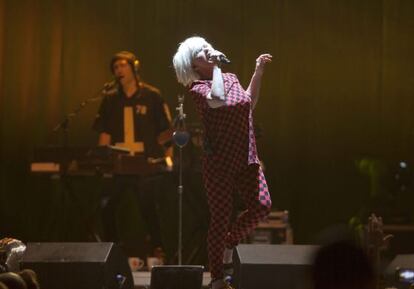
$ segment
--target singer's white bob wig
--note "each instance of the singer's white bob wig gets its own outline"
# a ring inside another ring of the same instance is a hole
[[[207,47],[212,47],[203,37],[194,36],[187,39],[181,43],[180,43],[177,51],[173,58],[173,63],[175,70],[178,82],[185,86],[189,86],[195,81],[199,79],[200,77],[197,72],[194,71],[192,63],[195,56],[203,49]]]

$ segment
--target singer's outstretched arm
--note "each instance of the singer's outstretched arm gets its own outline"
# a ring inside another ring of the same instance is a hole
[[[273,60],[272,59],[272,55],[268,54],[262,54],[256,59],[256,63],[255,72],[254,72],[249,85],[246,91],[252,100],[252,108],[254,109],[258,101],[259,95],[260,93],[261,81],[263,74],[265,65]]]

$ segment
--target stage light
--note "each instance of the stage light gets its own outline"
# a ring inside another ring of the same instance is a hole
[[[406,169],[407,167],[407,163],[404,161],[400,161],[399,166],[401,167],[399,168]]]
[[[414,269],[397,268],[396,271],[396,273],[397,281],[400,282],[414,284]]]

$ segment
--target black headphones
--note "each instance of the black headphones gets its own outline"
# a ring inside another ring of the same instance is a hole
[[[114,68],[113,70],[114,63],[118,60],[126,60],[130,65],[132,69],[136,76],[140,75],[139,74],[140,67],[140,63],[136,56],[132,53],[128,51],[120,51],[113,55],[113,56],[110,63],[110,70],[113,75],[114,73]]]

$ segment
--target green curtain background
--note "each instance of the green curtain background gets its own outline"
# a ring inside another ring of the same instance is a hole
[[[113,53],[120,50],[131,50],[141,59],[143,79],[160,88],[173,111],[176,104],[176,95],[186,91],[176,83],[171,61],[179,42],[192,35],[203,35],[216,47],[225,52],[233,63],[226,68],[238,75],[243,85],[247,87],[257,56],[263,52],[273,53],[274,61],[267,68],[263,81],[260,101],[255,112],[256,121],[262,126],[264,136],[259,140],[259,152],[264,162],[275,208],[290,210],[296,242],[309,243],[323,229],[333,224],[346,221],[357,212],[370,192],[369,179],[357,171],[356,160],[368,157],[395,163],[401,159],[413,161],[414,129],[414,0],[213,0],[209,1],[189,0],[0,0],[0,226],[1,235],[10,235],[26,240],[83,240],[86,229],[78,224],[84,219],[67,206],[67,195],[61,181],[50,181],[29,175],[28,165],[35,146],[62,142],[61,135],[51,136],[53,127],[85,98],[95,95],[106,81],[111,79],[108,64]],[[99,103],[90,103],[70,124],[69,142],[73,145],[95,145],[97,136],[90,128]],[[76,181],[78,202],[89,217],[93,217],[102,181],[81,179]],[[197,122],[193,104],[188,97],[186,107],[190,122]],[[187,220],[193,220],[198,209],[189,204]],[[170,211],[175,209],[174,188],[170,188]],[[78,222],[68,223],[65,214],[77,216]],[[195,185],[198,194],[202,194],[202,188]],[[134,221],[134,231],[140,226]]]

